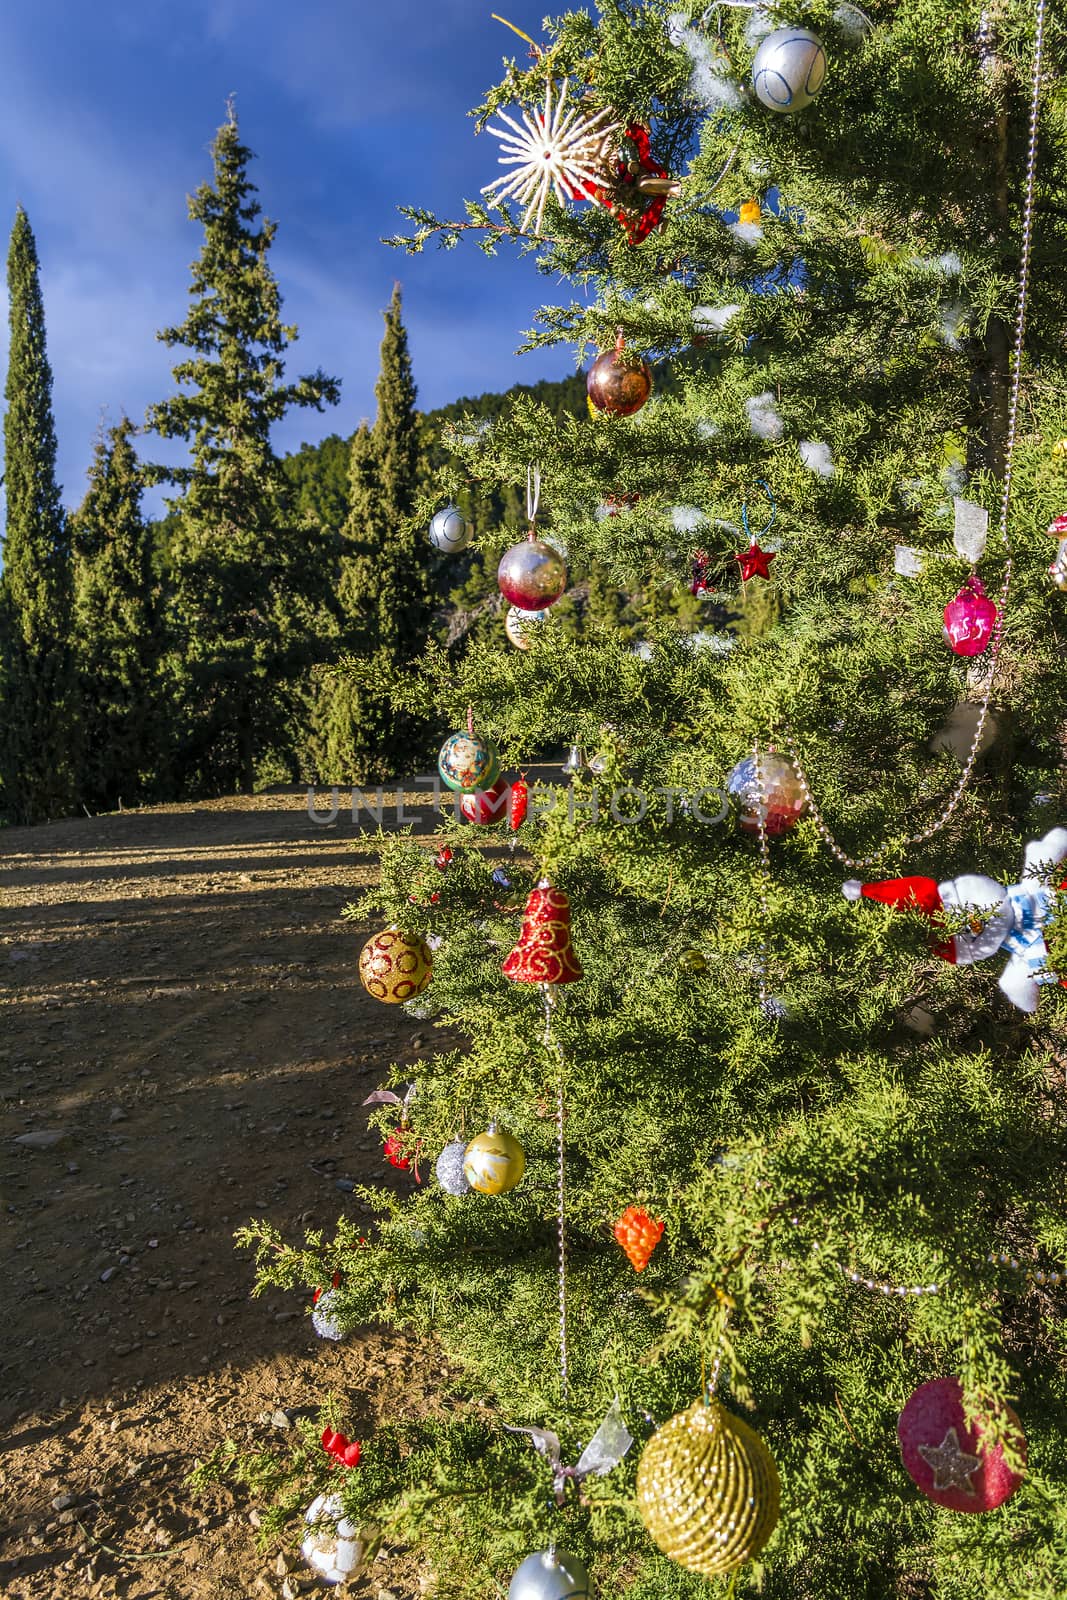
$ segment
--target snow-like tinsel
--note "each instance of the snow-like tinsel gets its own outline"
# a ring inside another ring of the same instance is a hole
[[[823,477],[828,478],[834,477],[835,469],[831,448],[826,444],[818,441],[802,440],[799,443],[799,452],[805,468]]]
[[[775,441],[782,439],[784,432],[784,422],[778,410],[774,393],[768,390],[761,394],[746,400],[745,405],[751,432],[759,438]]]
[[[720,109],[740,106],[742,99],[740,87],[729,75],[729,64],[707,37],[689,25],[689,19],[683,11],[669,14],[667,21],[668,38],[672,44],[685,51],[691,62],[689,86],[694,99],[709,108]]]
[[[694,331],[701,334],[722,333],[727,325],[740,311],[740,305],[733,304],[721,306],[694,306],[692,314]]]

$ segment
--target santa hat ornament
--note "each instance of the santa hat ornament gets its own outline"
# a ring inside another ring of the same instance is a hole
[[[514,982],[559,985],[582,978],[582,969],[571,944],[569,897],[543,879],[529,896],[525,908],[518,943],[505,960],[502,969],[505,975]]]
[[[1018,1489],[1023,1477],[1008,1466],[1001,1445],[984,1446],[982,1419],[968,1424],[964,1411],[962,1386],[956,1378],[941,1378],[925,1383],[913,1392],[898,1418],[898,1435],[903,1466],[926,1498],[942,1507],[962,1513],[986,1513],[1002,1505]],[[1002,1412],[1015,1453],[1025,1463],[1027,1442],[1019,1419],[1009,1405]]]

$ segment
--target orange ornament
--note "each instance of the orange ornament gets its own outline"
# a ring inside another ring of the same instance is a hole
[[[645,1268],[664,1231],[664,1223],[652,1218],[640,1207],[630,1205],[616,1223],[613,1230],[616,1240],[623,1248],[635,1270],[639,1272]]]
[[[751,199],[742,203],[739,208],[739,223],[744,224],[757,224],[761,221],[762,209],[759,200]]]

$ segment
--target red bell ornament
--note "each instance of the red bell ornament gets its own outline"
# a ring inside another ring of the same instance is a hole
[[[511,981],[536,984],[564,984],[581,978],[583,974],[571,942],[569,897],[543,880],[530,894],[524,912],[518,943],[503,963],[502,971]]]
[[[996,606],[986,595],[980,579],[973,575],[944,610],[944,638],[954,653],[966,657],[972,657],[981,654],[989,644],[998,614]]]

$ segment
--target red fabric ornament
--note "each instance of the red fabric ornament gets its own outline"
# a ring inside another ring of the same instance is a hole
[[[442,872],[446,871],[454,858],[454,853],[449,847],[445,846],[439,850],[435,859],[435,865],[438,871]]]
[[[321,1435],[323,1448],[332,1459],[331,1468],[339,1464],[350,1469],[358,1465],[361,1457],[361,1444],[357,1441],[351,1441],[342,1433],[326,1427]]]
[[[528,897],[518,943],[503,963],[502,970],[513,982],[563,984],[582,978],[582,970],[573,949],[570,932],[570,903],[567,895],[543,881]]]
[[[973,657],[982,653],[989,644],[998,614],[995,604],[986,596],[980,579],[973,575],[944,610],[944,638],[954,653],[966,657]]]
[[[777,552],[763,550],[759,547],[757,539],[753,538],[747,551],[735,554],[734,559],[739,563],[742,582],[747,582],[756,575],[769,580],[769,564],[776,556]]]
[[[588,198],[611,212],[633,245],[640,243],[662,223],[668,192],[645,194],[639,186],[641,178],[661,180],[665,186],[669,183],[668,173],[652,156],[649,130],[641,124],[630,124],[625,130],[625,136],[635,151],[632,161],[620,157],[615,164],[616,184],[608,186],[586,181],[569,188],[570,198],[577,199]]]
[[[516,782],[512,784],[510,792],[508,817],[510,829],[517,832],[526,817],[528,808],[528,787],[523,772]]]
[[[898,1418],[898,1435],[903,1465],[924,1496],[937,1505],[959,1512],[978,1513],[992,1510],[1003,1504],[1019,1486],[1023,1476],[1007,1467],[1000,1444],[991,1449],[983,1447],[983,1419],[968,1426],[964,1413],[962,1388],[957,1378],[940,1378],[926,1383],[913,1392]],[[1003,1410],[1017,1453],[1026,1460],[1026,1441],[1020,1421],[1010,1405]]]
[[[615,1224],[613,1231],[617,1241],[623,1248],[635,1270],[639,1272],[644,1270],[664,1231],[664,1223],[651,1217],[640,1207],[630,1205]]]
[[[390,1135],[384,1142],[383,1153],[387,1161],[396,1168],[402,1170],[408,1170],[412,1164],[406,1152],[405,1143],[401,1134],[397,1132]]]
[[[490,825],[503,821],[507,813],[510,790],[510,785],[502,778],[490,788],[462,794],[459,801],[460,811],[467,821],[481,825]]]

